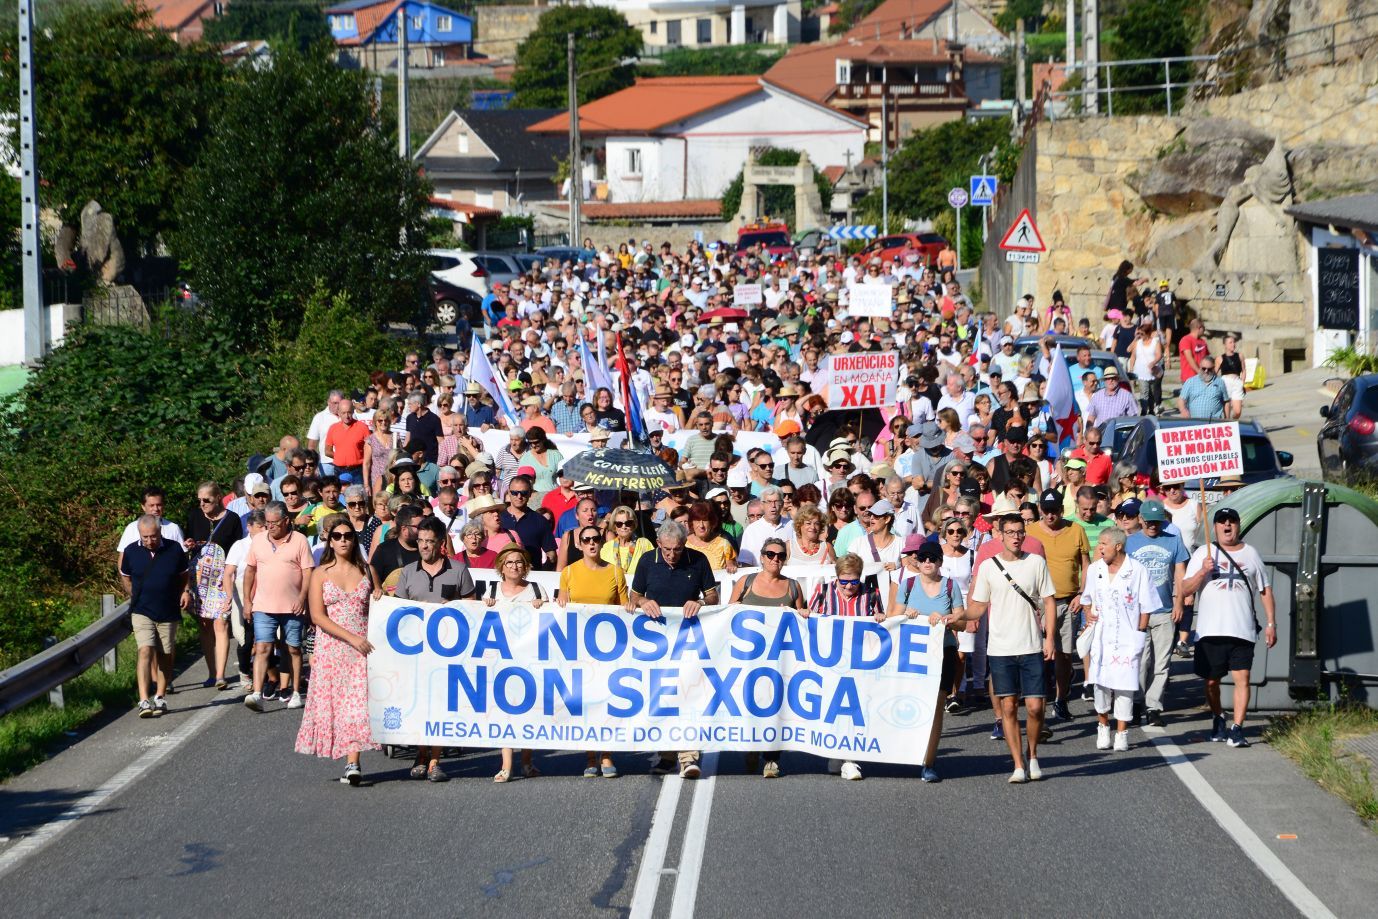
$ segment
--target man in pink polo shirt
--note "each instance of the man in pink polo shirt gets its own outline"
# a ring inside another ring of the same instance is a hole
[[[245,696],[244,704],[253,711],[262,712],[262,690],[270,656],[280,629],[291,660],[292,683],[287,708],[301,708],[302,637],[306,622],[307,600],[310,580],[309,571],[315,563],[306,537],[293,529],[289,512],[283,502],[269,502],[265,510],[266,530],[253,538],[246,560],[244,583],[245,613],[251,611],[254,636],[253,692]]]

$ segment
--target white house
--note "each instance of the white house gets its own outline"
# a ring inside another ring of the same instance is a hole
[[[770,147],[801,150],[819,168],[861,162],[868,124],[855,117],[793,93],[756,76],[642,78],[631,87],[582,106],[579,112],[585,178],[594,188],[593,200],[612,203],[667,202],[718,198],[742,168],[750,150]],[[564,112],[528,127],[532,133],[567,135],[569,116]]]
[[[650,47],[706,46],[749,43],[786,44],[800,41],[802,0],[588,0],[594,4],[612,8],[623,14],[630,24],[642,32],[644,45]]]

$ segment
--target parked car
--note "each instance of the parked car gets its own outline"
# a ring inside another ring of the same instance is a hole
[[[437,249],[428,250],[431,274],[451,284],[473,291],[482,297],[488,295],[490,282],[488,271],[474,260],[475,253],[456,249]]]
[[[533,254],[547,260],[554,260],[558,263],[582,261],[587,263],[594,261],[597,257],[596,251],[572,246],[549,246],[537,248]]]
[[[838,241],[829,236],[827,229],[814,229],[795,235],[795,250],[799,258],[834,256],[841,250]]]
[[[471,258],[488,273],[490,285],[497,284],[508,285],[516,278],[524,274],[526,269],[515,253],[495,252],[474,252]]]
[[[887,263],[897,256],[903,258],[905,251],[918,251],[920,263],[927,265],[933,264],[939,253],[949,244],[945,237],[935,233],[907,233],[880,237],[869,243],[861,250],[860,255],[863,259],[878,257]]]
[[[1285,451],[1275,451],[1267,434],[1259,424],[1250,420],[1243,420],[1239,422],[1243,470],[1242,479],[1246,485],[1290,475],[1284,471],[1293,464],[1293,455]],[[1121,458],[1134,464],[1139,471],[1153,473],[1157,470],[1157,456],[1155,432],[1161,427],[1165,429],[1194,426],[1205,423],[1199,419],[1147,417],[1140,418],[1124,442]],[[1222,495],[1216,488],[1220,477],[1205,477],[1204,482],[1207,503],[1216,503]],[[1200,479],[1186,482],[1189,495],[1195,495],[1202,485]]]
[[[1102,372],[1107,367],[1112,365],[1116,367],[1123,381],[1129,382],[1130,378],[1123,363],[1111,352],[1097,349],[1094,344],[1085,339],[1073,336],[1026,336],[1015,339],[1015,349],[1017,353],[1035,359],[1035,367],[1041,356],[1040,342],[1048,338],[1054,350],[1061,344],[1064,359],[1070,368],[1076,367],[1076,349],[1084,345],[1091,346],[1091,364]],[[1074,369],[1072,371],[1074,389],[1081,388],[1080,374]]]
[[[1366,374],[1344,382],[1330,405],[1321,407],[1320,414],[1325,420],[1317,437],[1318,452],[1323,478],[1328,481],[1342,481],[1373,476],[1378,470],[1378,374]]]
[[[759,222],[739,228],[736,251],[741,252],[755,247],[764,257],[772,260],[785,257],[792,257],[795,250],[786,224],[775,222]]]
[[[483,326],[482,306],[483,296],[467,288],[453,284],[432,273],[428,281],[433,323],[444,326],[454,326],[462,342],[471,328]]]
[[[1124,453],[1125,444],[1141,419],[1138,415],[1115,418],[1107,422],[1101,427],[1103,438],[1103,446],[1113,459],[1118,461]]]

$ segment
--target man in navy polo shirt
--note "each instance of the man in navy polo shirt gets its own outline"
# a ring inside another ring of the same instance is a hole
[[[702,606],[717,603],[719,591],[711,566],[703,553],[686,546],[687,531],[679,522],[667,521],[657,529],[657,552],[642,557],[636,567],[627,604],[632,611],[639,610],[653,619],[662,619],[661,607],[682,607],[685,619],[694,619]],[[678,756],[680,776],[687,779],[699,778],[699,751],[679,751]],[[664,752],[652,773],[663,774],[672,770],[674,761]]]
[[[180,545],[164,538],[161,532],[161,520],[156,516],[146,513],[136,521],[139,537],[138,542],[126,547],[121,556],[120,572],[122,582],[130,598],[131,623],[138,650],[136,673],[139,696],[138,711],[141,718],[157,717],[169,710],[165,698],[166,688],[171,679],[176,630],[182,611],[188,607],[190,599],[186,553]],[[154,699],[149,698],[150,683],[157,685]]]
[[[533,561],[533,566],[538,570],[552,570],[556,550],[554,533],[550,521],[542,514],[529,508],[535,480],[530,475],[520,474],[513,478],[507,492],[508,508],[500,514],[501,528],[515,531],[521,544]]]

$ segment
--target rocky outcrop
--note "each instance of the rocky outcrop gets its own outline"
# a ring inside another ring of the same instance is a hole
[[[1161,213],[1179,216],[1213,209],[1221,203],[1232,188],[1242,181],[1247,170],[1264,159],[1273,143],[1268,136],[1245,122],[1227,118],[1208,118],[1192,123],[1165,148],[1166,152],[1142,174],[1131,178],[1130,184],[1148,206]]]

